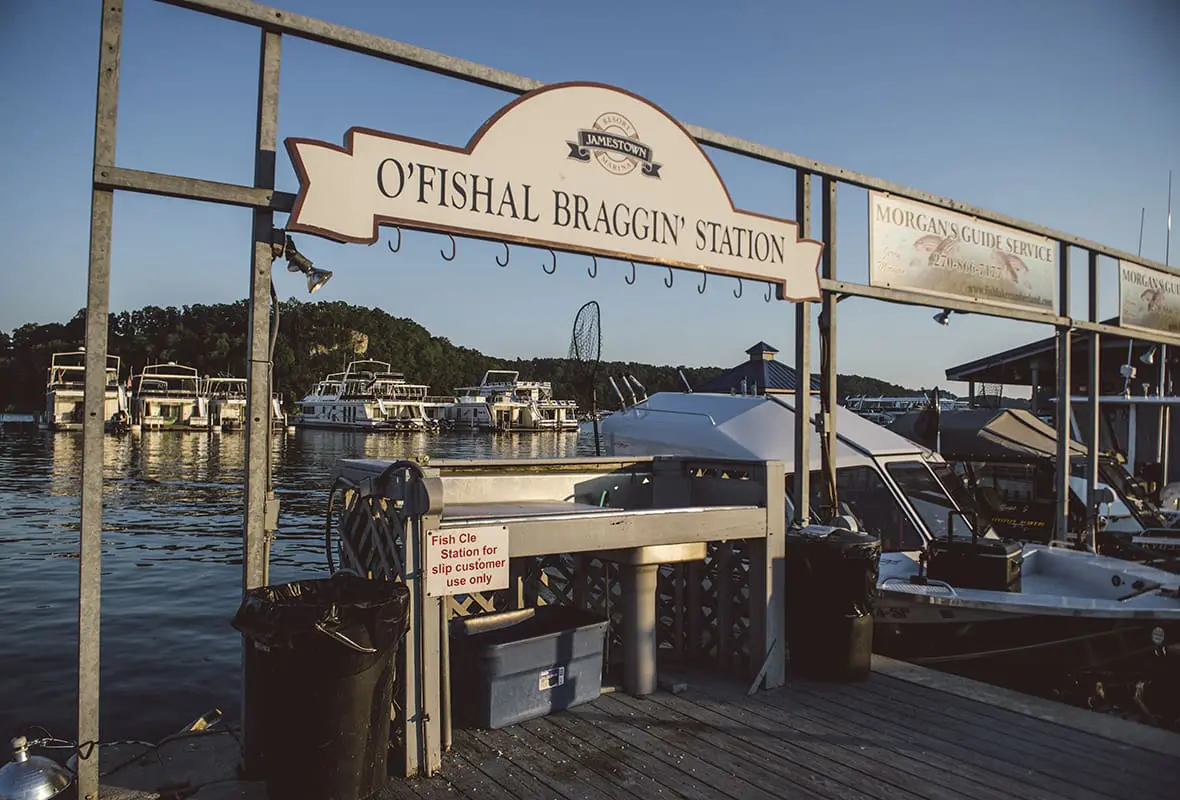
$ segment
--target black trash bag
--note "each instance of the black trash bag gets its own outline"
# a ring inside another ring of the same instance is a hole
[[[248,591],[231,624],[248,639],[244,714],[257,742],[259,766],[270,798],[300,798],[304,800],[356,800],[372,796],[386,785],[390,732],[390,712],[398,681],[397,652],[408,627],[409,591],[405,584],[370,580],[344,574],[329,578],[262,587]]]

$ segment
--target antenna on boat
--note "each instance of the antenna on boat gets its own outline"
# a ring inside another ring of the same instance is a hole
[[[683,367],[677,367],[677,373],[681,379],[685,386],[687,393],[693,393],[693,389],[683,372]]]
[[[642,401],[646,401],[648,398],[645,387],[633,375],[629,374],[625,376],[630,384],[632,384],[639,389],[639,393],[642,395]]]
[[[632,405],[636,405],[639,401],[633,387],[627,377],[625,372],[621,377],[624,387],[627,389],[632,401]]]
[[[626,410],[627,406],[626,401],[618,386],[615,381],[613,376],[608,375],[608,379],[617,396],[619,397],[621,408]]]
[[[1169,169],[1168,186],[1167,219],[1165,251],[1165,266],[1170,265],[1170,236],[1172,219],[1171,214],[1172,178],[1172,171]]]

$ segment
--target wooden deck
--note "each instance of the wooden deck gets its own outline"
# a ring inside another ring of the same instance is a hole
[[[498,731],[457,730],[441,776],[394,783],[390,798],[634,799],[643,798],[770,800],[780,798],[974,800],[1166,800],[1180,798],[1180,735],[877,658],[871,679],[858,684],[826,684],[792,681],[783,689],[747,696],[741,686],[692,680],[682,694],[660,693],[641,699],[618,693],[606,694],[591,704]]]

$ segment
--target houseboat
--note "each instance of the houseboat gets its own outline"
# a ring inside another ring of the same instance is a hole
[[[457,402],[446,409],[446,415],[453,428],[464,429],[511,431],[578,431],[578,412],[576,401],[554,399],[550,381],[521,381],[517,371],[488,370],[478,386],[456,388]]]
[[[233,377],[212,377],[206,376],[202,384],[202,395],[207,402],[211,428],[225,430],[241,430],[245,424],[248,392],[248,383],[245,378]]]
[[[300,413],[291,421],[299,427],[375,431],[413,431],[438,430],[439,420],[430,418],[425,411],[429,386],[408,383],[403,374],[394,371],[389,363],[375,360],[350,362],[344,372],[330,374],[316,385],[300,402]]]
[[[202,392],[202,381],[196,369],[191,367],[169,362],[145,366],[140,373],[132,376],[132,407],[131,420],[133,425],[139,425],[142,429],[207,430],[210,424],[207,400]]]
[[[81,430],[84,418],[84,388],[86,352],[83,347],[75,351],[56,353],[52,355],[47,377],[46,394],[46,424],[50,430]],[[125,425],[128,415],[128,401],[126,393],[119,381],[120,357],[108,354],[105,372],[104,416],[105,426],[109,431]]]

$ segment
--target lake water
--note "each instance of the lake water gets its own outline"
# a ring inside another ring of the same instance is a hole
[[[242,434],[150,433],[105,438],[104,495],[101,730],[103,738],[161,738],[215,706],[231,718],[238,717],[240,636],[230,625],[240,595],[245,438]],[[30,425],[0,424],[0,669],[0,740],[6,740],[30,725],[42,725],[60,737],[75,736],[79,499],[82,452],[80,433],[51,433]],[[434,458],[593,456],[593,439],[572,434],[495,435],[467,432],[379,435],[325,431],[301,431],[273,437],[274,485],[281,502],[280,530],[272,548],[271,583],[326,576],[322,540],[330,476],[339,458],[397,458],[427,453]]]

